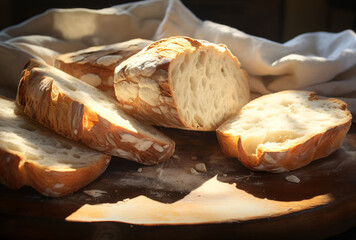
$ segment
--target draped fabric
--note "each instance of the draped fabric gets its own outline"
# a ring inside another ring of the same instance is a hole
[[[346,30],[338,33],[318,32],[302,34],[284,43],[279,43],[247,34],[231,27],[210,21],[203,21],[198,18],[178,0],[149,0],[145,1],[129,3],[98,10],[80,8],[70,9],[51,9],[20,24],[3,29],[0,33],[0,94],[14,98],[22,69],[30,58],[38,58],[53,65],[54,56],[60,53],[70,52],[96,45],[110,44],[136,38],[142,38],[155,40],[166,37],[178,35],[183,35],[227,45],[232,52],[239,60],[249,76],[251,91],[254,96],[290,89],[300,89],[314,91],[321,96],[340,98],[346,102],[355,117],[356,111],[356,34],[351,30]]]

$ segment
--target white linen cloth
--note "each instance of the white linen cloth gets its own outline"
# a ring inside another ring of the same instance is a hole
[[[338,33],[317,32],[304,34],[282,44],[247,34],[236,29],[209,21],[201,21],[178,0],[149,0],[119,5],[99,10],[81,9],[51,9],[20,24],[4,29],[0,32],[0,94],[10,97],[15,96],[21,71],[29,58],[34,57],[42,59],[49,64],[53,64],[54,56],[59,53],[74,51],[96,45],[101,45],[124,41],[137,37],[156,40],[165,37],[177,35],[183,35],[218,43],[226,44],[235,56],[236,55],[249,76],[252,93],[259,95],[289,89],[301,89],[314,91],[320,95],[339,98],[347,102],[355,120],[356,108],[356,35],[351,29]]]

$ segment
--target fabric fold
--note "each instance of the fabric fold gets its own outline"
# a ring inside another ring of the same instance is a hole
[[[295,89],[312,90],[323,96],[341,98],[348,104],[353,114],[356,115],[356,35],[351,29],[336,33],[318,32],[302,34],[284,43],[278,43],[259,37],[253,36],[228,26],[209,21],[203,21],[198,18],[178,0],[147,0],[143,1],[128,3],[98,10],[80,8],[68,9],[51,9],[20,24],[4,29],[0,32],[0,80],[1,94],[10,89],[15,92],[22,68],[29,58],[37,57],[52,65],[54,56],[58,53],[74,51],[96,45],[104,45],[128,40],[134,38],[142,38],[156,40],[166,37],[177,35],[183,35],[227,45],[234,55],[236,55],[249,76],[252,94],[256,96],[288,89]]]

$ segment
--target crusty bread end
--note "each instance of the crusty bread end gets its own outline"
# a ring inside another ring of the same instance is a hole
[[[223,152],[229,156],[237,157],[245,166],[253,170],[260,170],[272,172],[284,172],[293,170],[304,166],[315,160],[328,156],[333,152],[340,147],[351,125],[352,116],[347,107],[346,103],[340,100],[331,98],[327,99],[319,99],[313,92],[303,91],[283,91],[277,93],[266,95],[256,99],[245,105],[240,112],[240,113],[228,120],[217,129],[217,136]]]

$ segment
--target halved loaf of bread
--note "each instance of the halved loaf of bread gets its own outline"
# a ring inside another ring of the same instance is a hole
[[[175,144],[172,140],[151,126],[143,124],[124,113],[121,109],[116,99],[109,97],[96,88],[60,70],[35,60],[31,60],[24,69],[18,88],[17,101],[27,115],[60,134],[68,138],[82,142],[92,148],[105,153],[135,161],[144,164],[156,164],[169,158],[174,152]]]
[[[111,156],[93,150],[82,144],[65,138],[46,128],[29,118],[24,114],[22,109],[18,107],[14,101],[0,97],[0,182],[8,187],[16,189],[26,185],[31,186],[43,195],[53,197],[60,197],[76,191],[91,182],[103,173],[109,163]]]
[[[114,84],[116,97],[123,106],[123,109],[135,118],[145,120],[154,125],[176,128],[205,131],[213,131],[228,118],[238,112],[242,106],[248,102],[250,97],[250,90],[246,72],[241,69],[237,58],[223,45],[219,45],[200,40],[196,40],[188,37],[172,37],[154,42],[122,63],[115,69]]]
[[[348,110],[346,105],[343,101],[331,98],[327,99],[319,99],[313,92],[301,91],[283,91],[277,93],[266,95],[256,99],[250,102],[243,107],[240,113],[228,120],[217,129],[217,134],[222,150],[226,155],[236,157],[247,167],[253,170],[260,170],[272,172],[284,172],[296,169],[305,166],[314,160],[326,157],[340,147],[346,134],[350,128],[352,116]]]
[[[55,66],[65,72],[82,80],[91,85],[111,94],[113,96],[115,96],[113,86],[113,79],[115,67],[128,58],[141,50],[153,41],[138,38],[127,41],[109,45],[100,46],[96,46],[74,52],[58,55],[55,59]]]

